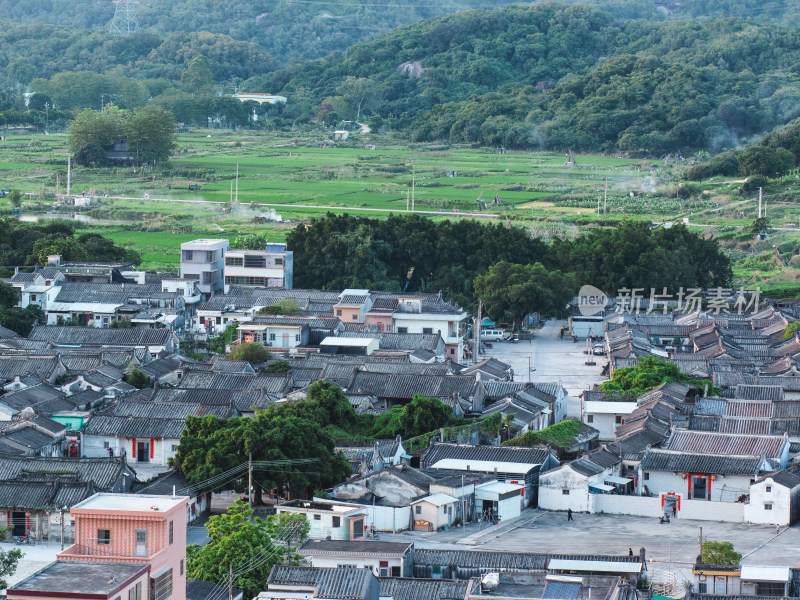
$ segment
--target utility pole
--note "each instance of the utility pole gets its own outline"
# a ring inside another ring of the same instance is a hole
[[[71,174],[71,157],[68,157],[68,163],[67,184],[67,194],[68,198],[70,196]]]
[[[758,218],[761,218],[762,214],[762,189],[763,188],[759,187],[759,198],[758,203],[759,201],[758,208]]]
[[[235,203],[238,203],[238,185],[239,169],[239,165],[237,162],[236,166],[236,170],[235,197]]]
[[[66,507],[62,507],[61,511],[61,525],[60,523],[61,530],[60,539],[61,551],[65,550],[64,549],[64,534],[65,530],[64,523],[64,511]]]
[[[699,554],[702,558],[703,547],[703,544],[702,527],[700,527],[699,530]]]
[[[415,167],[412,163],[412,179],[411,202],[411,211],[414,212],[415,208]]]
[[[233,600],[233,596],[232,591],[233,587],[232,584],[233,578],[232,569],[232,565],[233,564],[229,565],[229,579],[228,588],[229,596],[229,600]]]
[[[480,334],[482,315],[482,300],[479,301],[478,311],[475,324],[474,339],[474,343],[473,362],[475,363],[479,362]]]
[[[252,510],[252,453],[249,453],[248,462],[248,505]]]
[[[406,212],[409,212],[409,207],[410,193],[408,189],[407,188],[406,206]]]
[[[607,212],[607,196],[608,182],[608,178],[606,175],[605,181],[604,196],[603,215],[606,216]]]

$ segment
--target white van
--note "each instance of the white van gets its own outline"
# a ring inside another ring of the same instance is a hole
[[[481,329],[480,334],[480,341],[494,341],[498,342],[501,341],[504,337],[505,332],[501,329]]]

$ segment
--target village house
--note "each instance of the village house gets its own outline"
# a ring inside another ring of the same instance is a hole
[[[92,327],[72,327],[35,325],[28,337],[29,340],[46,342],[57,348],[83,348],[92,349],[113,348],[142,349],[147,351],[154,356],[160,353],[173,354],[178,350],[180,342],[176,334],[168,329],[104,329]]]
[[[180,437],[185,427],[185,420],[188,415],[199,416],[214,415],[221,418],[235,415],[237,411],[229,404],[192,404],[176,402],[163,402],[123,400],[94,414],[84,426],[82,433],[82,447],[84,455],[90,457],[125,455],[130,462],[138,465],[141,472],[143,467],[154,467],[163,471],[168,466],[168,462],[176,453]]]
[[[127,565],[136,565],[144,568],[137,577],[117,582],[117,586],[123,585],[122,593],[131,598],[142,598],[147,595],[154,600],[165,600],[169,598],[186,598],[186,525],[185,512],[188,499],[184,496],[172,496],[99,493],[70,508],[70,514],[75,522],[75,543],[57,554],[57,561],[35,575],[19,584],[20,596],[16,596],[17,588],[9,589],[9,597],[25,598],[25,591],[29,591],[30,596],[43,596],[42,591],[47,590],[58,598],[60,592],[74,598],[94,598],[83,586],[91,586],[97,582],[97,575],[87,567],[87,582],[71,580],[70,587],[52,591],[52,579],[47,577],[48,572],[67,573],[70,566],[81,570],[86,564],[94,564],[94,571],[101,572],[107,581],[109,572]]]
[[[222,293],[224,289],[225,252],[229,250],[229,241],[225,239],[199,239],[182,243],[180,251],[180,278],[198,281],[198,289],[205,300],[217,293]]]
[[[795,524],[800,518],[800,475],[786,470],[782,470],[762,476],[749,486],[749,501],[745,507],[745,520],[751,523],[787,526]]]
[[[305,542],[298,550],[298,554],[306,558],[312,567],[333,568],[349,567],[370,569],[376,577],[411,577],[413,573],[414,544],[406,542],[322,540],[314,539]]]
[[[310,539],[356,540],[364,540],[365,530],[366,507],[353,504],[336,503],[318,500],[292,500],[275,506],[277,514],[288,513],[305,515],[309,522],[310,528],[308,535]]]
[[[523,489],[524,505],[538,506],[538,491],[540,474],[558,466],[559,461],[549,448],[528,448],[445,443],[434,441],[419,460],[422,468],[426,468],[451,471],[457,474],[466,473],[482,473],[491,475],[499,481],[521,485]]]
[[[435,531],[449,528],[455,519],[454,514],[454,509],[459,503],[458,499],[443,493],[437,493],[418,499],[411,503],[413,523],[413,529],[416,531]]]
[[[247,287],[292,289],[293,285],[293,251],[286,251],[286,244],[278,243],[268,243],[265,250],[225,250],[224,255],[224,288],[227,292],[232,284]]]
[[[61,509],[65,506],[70,507],[86,499],[98,491],[115,492],[130,492],[136,475],[123,458],[76,459],[66,458],[9,456],[0,454],[0,527],[9,527],[8,534],[16,536],[29,535],[37,540],[60,539],[62,520]],[[68,522],[65,527],[65,535],[71,536],[71,526]]]

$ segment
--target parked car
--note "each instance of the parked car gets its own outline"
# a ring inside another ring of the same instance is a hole
[[[480,334],[480,341],[495,341],[497,342],[502,341],[505,333],[502,329],[481,329]]]
[[[603,344],[601,343],[595,343],[592,347],[592,353],[595,355],[601,355],[605,354],[605,348]]]

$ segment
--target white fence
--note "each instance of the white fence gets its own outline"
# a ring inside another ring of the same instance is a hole
[[[590,494],[589,500],[589,513],[622,514],[626,515],[650,517],[659,517],[665,513],[660,497],[650,497],[596,494]],[[682,499],[678,518],[697,520],[719,521],[739,523],[745,522],[743,503],[717,502]]]

